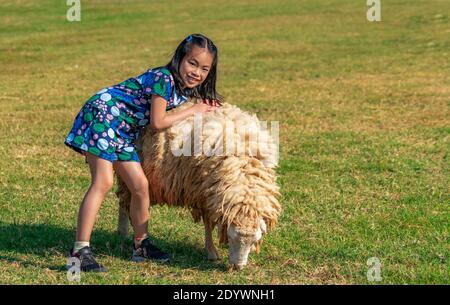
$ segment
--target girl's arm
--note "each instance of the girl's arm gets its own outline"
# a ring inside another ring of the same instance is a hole
[[[150,127],[155,130],[162,130],[170,127],[177,122],[181,121],[197,112],[201,112],[202,113],[212,111],[216,107],[208,105],[205,103],[201,103],[193,105],[193,106],[173,114],[166,114],[166,109],[167,103],[165,99],[157,95],[153,95],[151,102],[150,123]]]

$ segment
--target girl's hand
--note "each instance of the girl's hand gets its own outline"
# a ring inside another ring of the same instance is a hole
[[[205,103],[211,106],[218,107],[222,105],[220,101],[219,100],[211,99],[203,99],[203,103]]]
[[[205,103],[196,103],[198,104],[194,104],[192,107],[194,111],[194,113],[205,113],[213,111],[216,107],[217,106],[212,106]]]

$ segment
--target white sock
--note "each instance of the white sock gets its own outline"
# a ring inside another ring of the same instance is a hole
[[[77,241],[74,243],[73,252],[74,253],[76,253],[81,249],[87,246],[90,246],[90,242],[86,241]]]

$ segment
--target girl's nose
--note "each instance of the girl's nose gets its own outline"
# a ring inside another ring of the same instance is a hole
[[[200,73],[198,68],[196,68],[193,72],[193,73],[195,77],[199,77]]]

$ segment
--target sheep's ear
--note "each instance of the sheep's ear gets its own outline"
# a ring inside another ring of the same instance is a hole
[[[262,219],[264,218],[260,218],[260,227],[262,234],[265,234],[267,231],[267,226],[264,220]]]
[[[255,233],[255,238],[254,242],[258,242],[262,237],[262,232],[261,228],[257,228],[257,229]]]
[[[262,235],[264,235],[267,231],[267,227],[265,222],[261,217],[259,223],[260,225],[258,229],[257,228],[257,233],[256,235],[258,236],[255,241],[254,246],[255,253],[259,255],[262,242]]]

